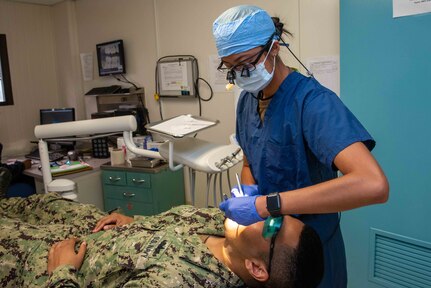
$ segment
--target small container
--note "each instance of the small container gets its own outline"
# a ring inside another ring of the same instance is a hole
[[[121,165],[124,164],[125,160],[125,158],[124,151],[121,149],[114,149],[110,152],[111,154],[111,166]]]
[[[68,160],[71,161],[77,161],[78,159],[78,155],[77,151],[71,150],[73,151],[68,151],[67,154]]]

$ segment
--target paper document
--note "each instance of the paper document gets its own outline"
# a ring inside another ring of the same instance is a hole
[[[306,60],[306,64],[309,69],[313,74],[315,78],[319,81],[319,83],[336,93],[340,97],[340,83],[339,60],[339,56],[325,56],[323,57],[318,57],[310,58]]]
[[[88,81],[93,80],[93,57],[92,53],[81,53],[80,56],[81,60],[81,64],[83,79],[84,81]]]
[[[184,61],[180,62],[162,63],[160,64],[161,74],[161,80],[160,78],[162,90],[170,91],[185,90],[191,90],[188,86],[187,67],[187,63]]]
[[[393,0],[393,18],[407,16],[416,15],[426,13],[430,13],[431,11],[431,0]]]
[[[157,132],[169,135],[175,137],[182,137],[199,131],[210,127],[217,124],[218,121],[205,120],[191,115],[181,115],[154,125],[148,125],[147,128],[150,131]]]

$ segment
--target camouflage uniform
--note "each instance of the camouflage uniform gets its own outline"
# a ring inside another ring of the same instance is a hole
[[[0,287],[39,287],[43,286],[54,287],[234,287],[243,285],[242,281],[212,255],[200,238],[198,234],[224,236],[223,216],[218,209],[198,209],[191,206],[179,206],[156,216],[135,216],[135,221],[131,224],[96,233],[91,232],[98,220],[107,214],[90,205],[79,204],[61,198],[54,194],[33,195],[28,198],[10,198],[0,200]],[[49,278],[47,272],[47,256],[49,248],[53,243],[71,237],[76,237],[87,242],[87,250],[83,264],[78,272],[71,266],[59,266]]]

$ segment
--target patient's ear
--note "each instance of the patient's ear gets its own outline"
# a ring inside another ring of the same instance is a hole
[[[245,259],[245,266],[251,276],[258,281],[263,282],[267,281],[269,277],[268,273],[266,269],[266,265],[262,260],[254,259]]]

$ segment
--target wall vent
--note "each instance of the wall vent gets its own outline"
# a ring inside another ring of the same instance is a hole
[[[422,241],[399,235],[371,228],[370,239],[370,248],[371,253],[370,262],[370,280],[387,287],[427,288],[431,287],[431,243]]]

